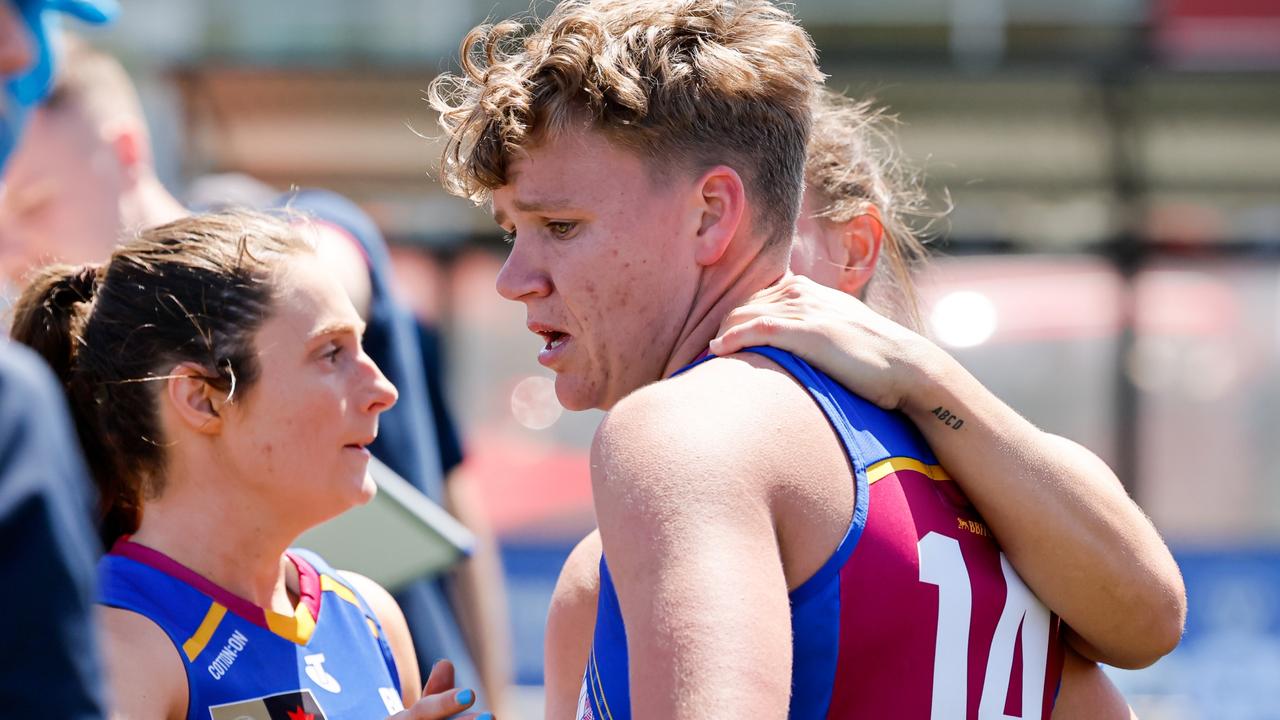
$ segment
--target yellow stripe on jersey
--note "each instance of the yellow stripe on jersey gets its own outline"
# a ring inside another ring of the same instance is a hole
[[[603,720],[613,720],[604,691],[603,685],[598,666],[595,649],[593,644],[590,656],[588,670],[588,675],[589,679],[596,691],[596,695],[600,700],[601,709],[604,714]]]
[[[217,602],[213,602],[201,623],[193,635],[183,643],[182,649],[189,662],[194,662],[195,658],[205,649],[217,628],[220,624],[227,611],[225,607]]]
[[[332,577],[327,575],[321,575],[321,590],[333,592],[341,598],[353,605],[360,607],[356,597],[349,587]]]
[[[278,636],[295,643],[305,645],[310,639],[315,629],[316,624],[315,620],[306,604],[300,601],[295,608],[295,612],[292,617],[269,611],[265,611],[266,621],[269,629]]]
[[[892,457],[876,463],[866,470],[868,484],[874,483],[893,473],[906,470],[918,472],[936,481],[947,481],[951,479],[940,465],[927,465],[914,458],[904,457]]]

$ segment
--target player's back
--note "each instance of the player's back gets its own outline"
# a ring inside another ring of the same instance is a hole
[[[1061,673],[1062,652],[1056,621],[1022,583],[963,494],[947,477],[915,428],[902,415],[885,411],[853,395],[791,354],[767,348],[752,348],[785,369],[812,395],[837,433],[854,470],[854,513],[846,536],[824,565],[790,594],[793,637],[792,695],[789,716],[794,719],[825,718],[979,719],[1014,717],[1029,720],[1048,717]],[[629,716],[625,630],[607,561],[602,557],[596,627],[578,717],[621,719]]]

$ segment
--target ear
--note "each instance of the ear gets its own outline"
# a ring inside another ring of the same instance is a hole
[[[840,240],[844,249],[846,260],[837,280],[837,288],[845,293],[861,298],[867,284],[874,274],[882,247],[884,229],[878,208],[871,204],[866,211],[850,220],[840,228]]]
[[[108,130],[107,136],[125,177],[131,182],[136,182],[141,175],[141,169],[149,161],[147,157],[147,150],[140,131],[135,125],[127,123],[118,123]]]
[[[177,419],[199,434],[214,435],[221,433],[223,420],[218,412],[225,400],[225,394],[211,386],[205,378],[206,370],[192,363],[184,363],[174,367],[170,372],[166,384],[166,397]]]
[[[746,195],[743,181],[736,171],[726,166],[716,166],[705,173],[699,180],[696,186],[698,194],[697,205],[699,216],[695,261],[700,265],[706,266],[713,265],[721,259],[738,231],[746,210]]]

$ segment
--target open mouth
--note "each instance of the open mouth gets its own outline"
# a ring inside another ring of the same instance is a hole
[[[545,341],[544,349],[549,350],[554,350],[569,339],[569,334],[557,331],[544,331],[538,333]]]

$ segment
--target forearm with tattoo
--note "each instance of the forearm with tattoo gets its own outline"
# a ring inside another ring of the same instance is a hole
[[[941,406],[934,408],[930,413],[949,427],[956,430],[960,429],[964,425],[964,420],[960,418]]]

